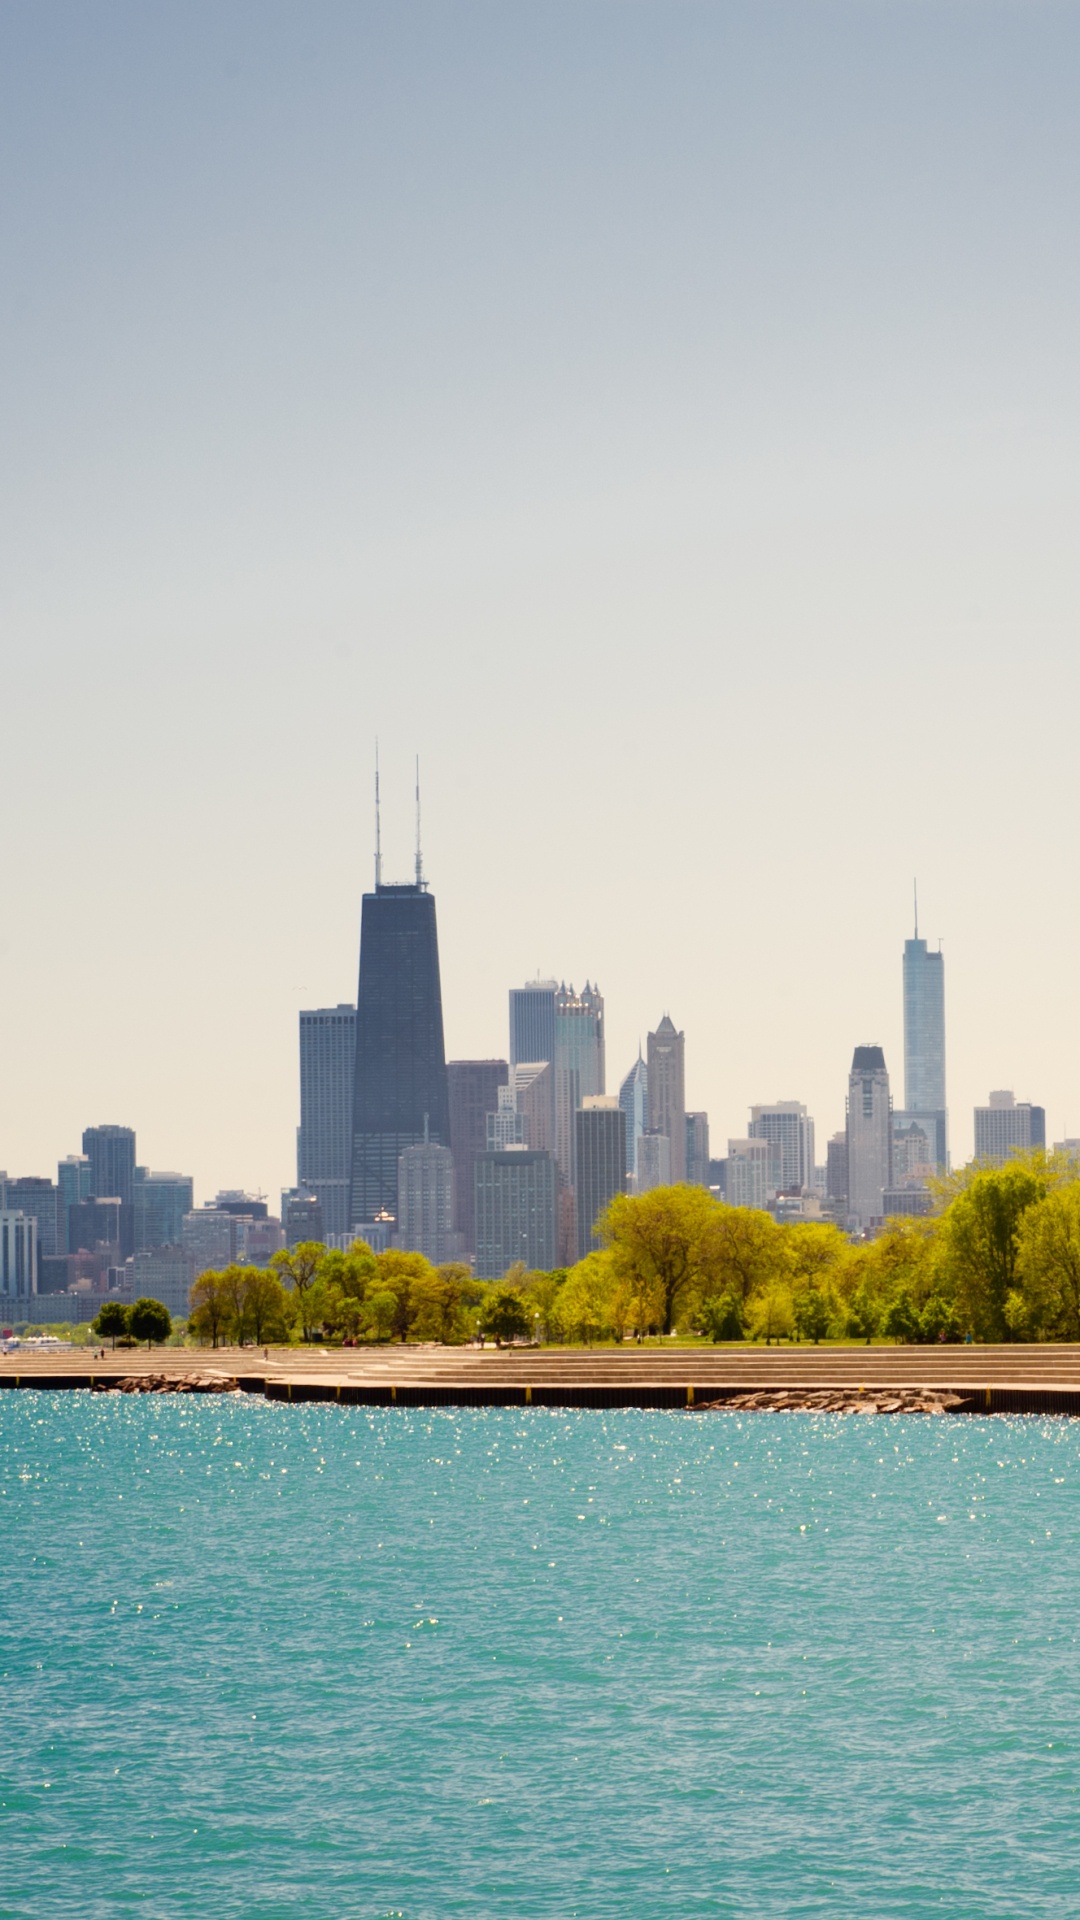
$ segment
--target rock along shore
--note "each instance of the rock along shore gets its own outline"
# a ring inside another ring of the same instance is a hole
[[[969,1404],[964,1396],[949,1391],[930,1388],[840,1389],[797,1389],[766,1389],[741,1393],[721,1400],[697,1402],[689,1411],[782,1411],[866,1414],[922,1413],[938,1415],[959,1410]]]

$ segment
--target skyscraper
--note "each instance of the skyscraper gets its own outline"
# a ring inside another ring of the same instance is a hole
[[[442,1146],[450,1143],[448,1090],[444,1046],[435,902],[421,876],[418,854],[415,884],[383,885],[377,874],[374,892],[363,895],[357,1017],[352,1139],[350,1227],[360,1227],[386,1214],[396,1218],[399,1155],[427,1139]]]
[[[638,1059],[620,1085],[619,1102],[625,1118],[627,1169],[628,1178],[633,1179],[636,1173],[636,1142],[649,1125],[648,1090],[647,1069],[639,1047]]]
[[[451,1150],[454,1157],[455,1226],[466,1258],[475,1254],[475,1163],[477,1155],[486,1150],[486,1116],[497,1109],[499,1088],[508,1084],[509,1068],[505,1060],[468,1060],[448,1062],[447,1070]]]
[[[83,1154],[90,1159],[91,1192],[97,1199],[116,1198],[122,1203],[120,1218],[120,1248],[125,1257],[134,1251],[133,1191],[136,1153],[136,1137],[133,1129],[116,1125],[102,1125],[84,1130],[82,1141]]]
[[[520,1062],[555,1061],[555,1021],[558,984],[555,980],[538,981],[510,990],[509,997],[510,1040],[510,1065],[516,1065]]]
[[[947,1168],[947,1129],[944,1002],[944,965],[942,952],[929,952],[925,941],[918,937],[917,916],[914,937],[905,942],[903,964],[905,1103],[903,1119],[929,1125],[935,1164],[940,1172]]]
[[[883,1215],[883,1193],[892,1186],[892,1118],[889,1079],[882,1048],[876,1044],[855,1047],[849,1082],[847,1110],[848,1207],[856,1226],[864,1232]]]
[[[974,1109],[975,1137],[975,1160],[990,1164],[1003,1164],[1014,1152],[1046,1147],[1045,1109],[1027,1103],[1017,1103],[1011,1089],[990,1092],[988,1106]]]
[[[614,1196],[626,1189],[625,1118],[616,1096],[585,1096],[575,1116],[575,1140],[578,1252],[579,1259],[601,1243],[594,1231],[595,1224]]]
[[[689,1183],[706,1187],[709,1183],[709,1126],[708,1113],[701,1111],[691,1111],[686,1114],[686,1178]]]
[[[752,1106],[749,1137],[768,1140],[772,1149],[770,1183],[773,1189],[794,1192],[812,1189],[815,1158],[814,1124],[804,1104],[793,1101],[780,1101],[772,1104]]]
[[[450,1148],[428,1142],[405,1149],[400,1158],[398,1184],[398,1228],[394,1241],[400,1248],[424,1254],[434,1265],[441,1265],[456,1258],[460,1243],[454,1229],[454,1159]]]
[[[92,1194],[90,1158],[85,1155],[71,1155],[59,1162],[57,1179],[58,1191],[58,1217],[57,1250],[61,1254],[69,1251],[67,1235],[67,1213],[70,1206],[80,1204]]]
[[[325,1232],[336,1236],[347,1233],[350,1223],[350,1178],[356,1042],[356,1009],[346,1002],[335,1007],[301,1011],[299,1017],[300,1071],[300,1124],[297,1137],[297,1185],[321,1201]]]
[[[37,1243],[39,1259],[53,1258],[62,1249],[60,1245],[59,1188],[45,1176],[28,1176],[12,1179],[0,1175],[0,1209],[10,1212],[21,1212],[37,1221]]]
[[[513,1147],[504,1152],[482,1153],[475,1162],[477,1251],[476,1272],[482,1278],[499,1279],[520,1259],[528,1269],[550,1270],[555,1263],[558,1171],[552,1154]]]
[[[574,1115],[586,1095],[603,1094],[605,1086],[604,1002],[599,990],[587,981],[581,994],[561,984],[555,996],[555,1153],[564,1181],[571,1187],[574,1183]]]
[[[665,1013],[656,1031],[649,1033],[647,1043],[648,1092],[651,1131],[665,1134],[670,1142],[670,1176],[673,1183],[685,1182],[686,1176],[686,1124],[684,1058],[684,1034],[676,1030],[669,1016]]]
[[[193,1208],[193,1181],[191,1177],[169,1172],[153,1172],[144,1167],[136,1167],[133,1191],[134,1221],[134,1249],[136,1253],[180,1245],[182,1238],[182,1220]]]
[[[726,1178],[725,1198],[728,1205],[763,1210],[766,1206],[771,1183],[770,1174],[772,1157],[770,1143],[764,1139],[749,1137],[745,1139],[729,1139]]]

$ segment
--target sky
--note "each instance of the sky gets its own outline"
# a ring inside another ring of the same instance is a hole
[[[47,1173],[93,1123],[134,1125],[141,1163],[194,1173],[199,1200],[229,1185],[275,1194],[295,1178],[298,1009],[354,997],[361,893],[371,885],[373,741],[381,742],[385,878],[412,873],[414,755],[422,764],[425,869],[437,897],[448,1057],[504,1056],[507,988],[539,973],[604,991],[610,1091],[664,1011],[686,1032],[687,1104],[709,1111],[714,1154],[745,1131],[750,1103],[804,1099],[824,1140],[841,1125],[852,1047],[881,1043],[902,1105],[901,956],[918,876],[921,932],[944,949],[953,1159],[972,1152],[972,1107],[999,1086],[1046,1107],[1050,1138],[1080,1133],[1076,725],[1080,476],[1079,9],[1032,0],[624,0],[138,3],[8,0],[0,12],[0,584],[0,1168]]]

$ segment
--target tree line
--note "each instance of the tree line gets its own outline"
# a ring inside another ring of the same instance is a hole
[[[463,1264],[434,1266],[419,1254],[393,1250],[376,1254],[362,1241],[344,1253],[309,1242],[275,1256],[268,1270],[234,1266],[201,1275],[193,1288],[189,1329],[208,1343],[302,1339],[467,1341],[475,1336],[585,1343],[678,1332],[728,1340],[890,1339],[925,1343],[946,1340],[1080,1340],[1080,1180],[1071,1158],[1038,1153],[1016,1156],[1000,1168],[973,1165],[937,1183],[932,1217],[893,1219],[873,1241],[854,1243],[834,1224],[810,1221],[779,1224],[766,1212],[724,1205],[703,1189],[685,1184],[614,1199],[596,1225],[602,1246],[568,1269],[528,1272],[520,1264],[495,1284],[477,1280]]]

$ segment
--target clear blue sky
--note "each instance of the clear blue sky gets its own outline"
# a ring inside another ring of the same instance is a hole
[[[360,892],[371,879],[370,743],[382,738],[388,873],[411,863],[411,758],[423,759],[427,866],[439,901],[448,1050],[455,1056],[504,1052],[506,986],[536,972],[601,983],[609,1009],[609,1085],[665,1009],[686,1032],[689,1100],[710,1110],[715,1150],[744,1129],[750,1101],[805,1098],[824,1136],[840,1123],[852,1045],[881,1040],[901,1099],[900,956],[917,872],[925,933],[945,938],[953,1149],[971,1150],[971,1105],[999,1085],[1046,1104],[1051,1132],[1080,1131],[1077,885],[1078,141],[1080,14],[1073,5],[964,3],[632,4],[54,4],[9,0],[0,13],[0,527],[0,744],[5,855],[0,952],[0,1167],[43,1172],[95,1121],[134,1123],[147,1162],[194,1171],[202,1196],[224,1183],[276,1186],[293,1175],[297,1009],[354,993]]]

